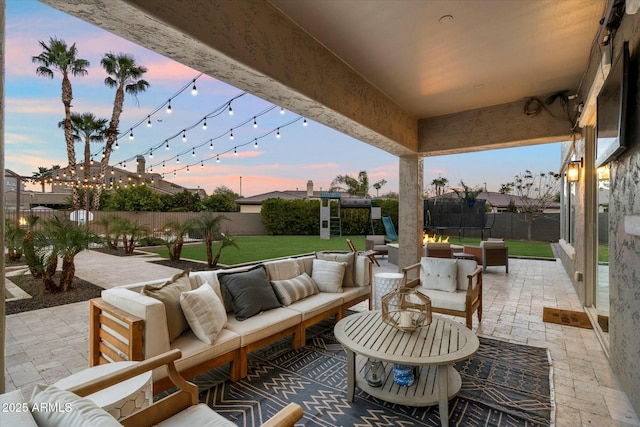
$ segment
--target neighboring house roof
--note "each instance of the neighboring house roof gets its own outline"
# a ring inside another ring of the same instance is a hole
[[[321,193],[325,193],[320,191],[314,191],[312,196],[308,198],[307,191],[301,190],[287,190],[283,191],[273,191],[235,200],[238,205],[261,205],[266,200],[272,198],[279,198],[285,200],[316,199],[320,199]],[[342,193],[342,197],[347,197],[347,193]]]

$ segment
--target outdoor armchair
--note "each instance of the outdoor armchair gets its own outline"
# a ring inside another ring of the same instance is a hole
[[[446,242],[428,242],[425,246],[424,254],[426,257],[447,258],[453,258],[453,249],[450,243]]]
[[[365,251],[372,251],[370,250],[376,251],[379,255],[384,255],[388,254],[388,248],[385,244],[389,242],[384,235],[369,235],[365,237]]]
[[[463,252],[465,253],[474,255],[478,263],[482,265],[483,271],[486,272],[486,268],[490,266],[504,266],[507,274],[508,272],[508,265],[509,261],[508,254],[508,248],[503,240],[488,240],[486,241],[481,241],[479,246],[464,245]]]

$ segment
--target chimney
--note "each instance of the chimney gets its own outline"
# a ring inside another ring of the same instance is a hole
[[[145,157],[140,155],[139,154],[136,158],[137,168],[137,175],[144,178],[145,174],[146,165],[145,164]]]
[[[307,196],[308,198],[312,198],[314,193],[313,186],[313,182],[312,180],[308,180],[307,185]]]

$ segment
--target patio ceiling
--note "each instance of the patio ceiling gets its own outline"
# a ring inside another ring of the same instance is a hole
[[[181,4],[165,0],[42,0],[42,1],[220,79],[396,155],[419,154],[428,155],[568,140],[571,127],[546,114],[534,124],[522,113],[525,98],[534,97],[543,100],[551,94],[566,90],[576,93],[590,58],[591,48],[606,8],[607,0],[477,0],[370,0],[305,0],[227,1],[193,0]],[[554,113],[563,114],[556,101]]]

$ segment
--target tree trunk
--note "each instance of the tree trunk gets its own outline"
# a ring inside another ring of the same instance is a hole
[[[38,257],[35,251],[33,232],[30,229],[25,236],[23,240],[23,248],[26,262],[30,272],[34,278],[38,279],[42,278],[44,270],[44,266],[42,260],[38,258]]]
[[[73,133],[71,122],[71,103],[73,98],[72,93],[72,87],[67,74],[65,73],[62,80],[62,102],[64,106],[65,113],[64,130],[65,140],[67,148],[68,164],[68,171],[73,183],[72,188],[72,202],[74,209],[78,209],[80,205],[79,203],[78,192],[75,173],[76,173],[76,163]]]
[[[212,237],[210,233],[209,232],[206,236],[206,247],[207,259],[208,267],[211,268],[215,265],[213,263],[212,242]]]
[[[47,259],[46,263],[46,267],[43,274],[42,279],[46,290],[53,293],[60,292],[60,287],[53,282],[53,277],[57,268],[58,258],[56,253],[51,253]]]
[[[220,258],[222,249],[224,249],[223,248],[222,244],[221,246],[217,252],[217,253],[214,259],[211,267],[213,268],[216,267]]]
[[[67,292],[71,287],[75,274],[74,255],[65,255],[63,258],[61,275],[60,280],[60,286],[63,292]]]
[[[105,179],[107,175],[107,169],[113,145],[117,141],[119,121],[122,110],[124,99],[124,82],[120,82],[116,92],[112,114],[108,130],[104,156],[101,160],[100,171],[100,178],[102,183],[105,183]],[[102,190],[102,185],[97,185],[93,197],[93,205],[96,210],[100,208],[100,198]]]

